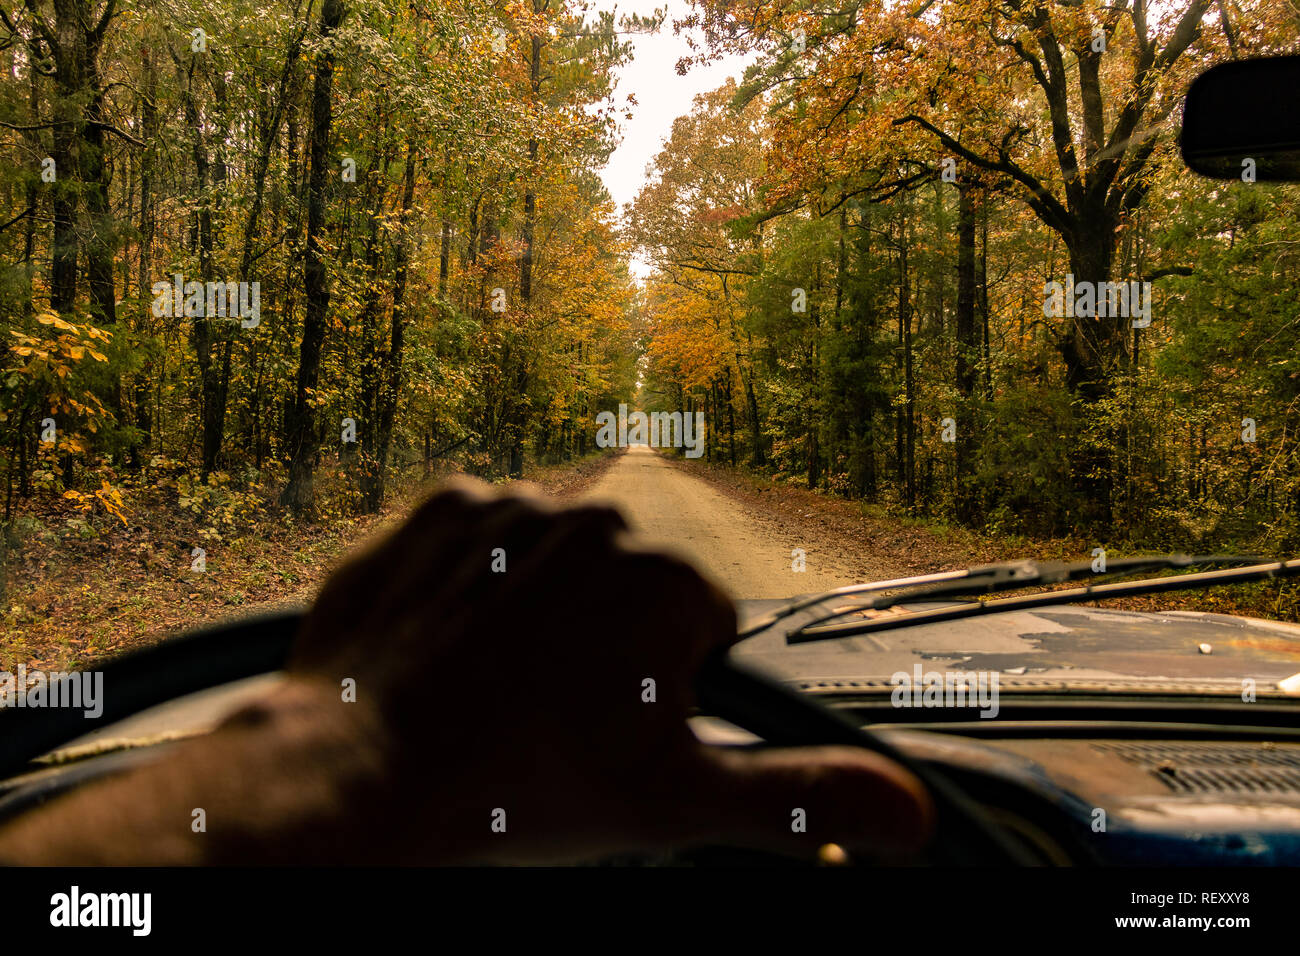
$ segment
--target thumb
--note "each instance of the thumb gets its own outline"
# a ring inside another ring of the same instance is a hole
[[[852,746],[750,750],[705,747],[700,785],[703,792],[696,795],[700,812],[695,821],[703,830],[697,836],[812,857],[820,846],[829,843],[890,853],[919,849],[928,839],[934,826],[934,808],[926,789],[912,773],[884,757]]]

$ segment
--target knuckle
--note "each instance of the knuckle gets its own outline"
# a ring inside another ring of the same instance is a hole
[[[603,534],[613,533],[628,530],[628,526],[620,511],[612,507],[601,505],[583,505],[570,509],[567,513],[572,521],[580,525],[593,529]]]
[[[439,520],[449,512],[467,511],[484,504],[488,499],[485,485],[472,479],[456,478],[448,481],[440,486],[416,509],[407,524],[422,524],[429,521]]]

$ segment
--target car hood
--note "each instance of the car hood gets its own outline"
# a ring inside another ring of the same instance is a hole
[[[888,679],[895,673],[962,671],[997,671],[1002,690],[1161,688],[1184,693],[1241,693],[1244,679],[1253,679],[1259,694],[1279,694],[1277,683],[1300,672],[1300,626],[1250,618],[1199,612],[1139,612],[1061,604],[1032,610],[999,613],[811,643],[787,645],[784,635],[806,617],[792,618],[740,643],[734,650],[739,659],[770,675],[785,680],[867,691],[892,686]],[[742,626],[783,606],[783,601],[759,600],[737,602]],[[898,610],[940,606],[916,604]]]

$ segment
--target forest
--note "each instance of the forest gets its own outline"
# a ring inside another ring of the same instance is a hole
[[[918,516],[1019,535],[1060,536],[1155,550],[1294,550],[1300,541],[1300,370],[1294,278],[1300,259],[1300,192],[1288,185],[1205,180],[1184,168],[1176,147],[1182,97],[1195,74],[1226,59],[1293,51],[1300,36],[1300,11],[1277,2],[1026,2],[1007,0],[830,5],[758,0],[704,0],[690,20],[704,36],[698,58],[749,50],[756,62],[742,81],[698,98],[693,113],[679,119],[629,217],[629,236],[653,267],[642,310],[648,401],[706,411],[710,457]]]
[[[5,474],[4,545],[15,549],[59,515],[83,538],[125,532],[158,495],[193,512],[211,542],[248,512],[293,521],[379,513],[400,475],[430,475],[446,464],[492,480],[519,478],[528,462],[565,462],[595,451],[596,416],[626,401],[650,411],[704,413],[706,459],[920,518],[1033,537],[1073,535],[1108,545],[1153,549],[1294,551],[1300,544],[1300,363],[1295,342],[1300,193],[1294,186],[1204,180],[1183,168],[1176,146],[1182,96],[1193,76],[1213,63],[1295,49],[1300,11],[1276,0],[888,0],[840,5],[818,0],[696,0],[685,18],[625,15],[584,0],[25,0],[0,6],[0,460]],[[598,174],[639,104],[615,88],[635,35],[676,28],[697,39],[678,72],[736,53],[752,66],[676,120],[635,202],[618,210]]]
[[[468,471],[487,476],[519,475],[525,451],[549,460],[583,454],[592,444],[591,415],[632,388],[634,288],[608,196],[594,172],[611,150],[618,116],[611,89],[613,72],[627,55],[626,36],[654,25],[551,0],[524,3],[187,0],[53,0],[0,9],[0,164],[0,322],[6,339],[0,375],[0,453],[4,456],[7,524],[36,496],[64,496],[97,522],[129,519],[132,490],[165,482],[192,500],[219,486],[231,495],[255,487],[274,506],[308,517],[324,504],[355,514],[379,510],[390,475],[452,456]]]

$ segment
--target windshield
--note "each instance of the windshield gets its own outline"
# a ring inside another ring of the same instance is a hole
[[[1037,3],[925,0],[848,4],[731,0],[604,2],[366,4],[328,24],[299,0],[269,0],[255,17],[232,0],[107,7],[90,43],[60,44],[90,21],[44,0],[0,22],[0,327],[0,456],[6,483],[0,554],[0,673],[85,669],[225,617],[302,605],[353,547],[403,517],[438,480],[459,471],[494,482],[534,482],[564,500],[614,503],[646,543],[679,550],[736,598],[750,623],[798,595],[1020,559],[1087,562],[1099,576],[1127,556],[1172,553],[1291,557],[1300,551],[1300,360],[1296,354],[1300,186],[1258,182],[1248,161],[1236,181],[1207,180],[1184,168],[1176,142],[1189,82],[1209,65],[1295,48],[1300,16],[1275,0]],[[770,634],[763,662],[788,677],[880,676],[917,660],[972,661],[1005,673],[1276,681],[1300,669],[1297,590],[1281,579],[1218,588],[1211,579],[1190,591],[1123,596],[1110,619],[1089,607],[926,624],[907,637],[844,635],[799,649]],[[1274,619],[1248,631],[1213,614]],[[857,616],[906,613],[908,601]]]

